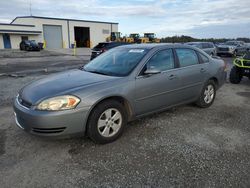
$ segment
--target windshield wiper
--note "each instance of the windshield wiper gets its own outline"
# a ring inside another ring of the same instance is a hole
[[[98,74],[105,75],[109,75],[107,74],[102,72],[96,71],[89,71],[85,70],[85,71]]]

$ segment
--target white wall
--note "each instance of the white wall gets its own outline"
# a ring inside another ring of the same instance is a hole
[[[23,25],[25,26],[21,26],[11,25],[12,24],[6,25],[7,24],[1,25],[0,23],[0,30],[14,30],[19,31],[19,30],[34,31],[38,31],[40,30],[35,27],[31,26],[27,26]],[[32,25],[34,24],[30,24],[28,25]]]
[[[21,41],[21,35],[14,35],[10,34],[11,48],[14,49],[19,49],[19,45]]]
[[[51,19],[33,18],[19,18],[14,21],[15,24],[20,24],[35,25],[37,30],[43,31],[43,24],[46,25],[61,25],[62,27],[63,42],[65,47],[68,48],[70,44],[73,44],[75,39],[74,32],[74,28],[75,26],[84,27],[89,27],[90,29],[90,38],[92,45],[92,47],[100,42],[104,42],[109,35],[110,37],[110,34],[103,34],[103,29],[108,30],[111,32],[111,24],[107,23],[84,22],[78,21],[69,21],[70,39],[69,41],[68,36],[68,29],[67,20],[55,20]],[[112,24],[112,31],[118,32],[118,24]],[[43,34],[44,33],[40,34],[37,40],[39,40],[36,42],[43,42],[44,40]]]
[[[34,18],[19,18],[14,21],[15,24],[28,24],[35,25],[37,30],[39,30],[43,32],[43,25],[61,25],[62,27],[63,43],[64,41],[67,45],[68,38],[67,33],[67,22],[63,20],[57,20]],[[44,42],[44,38],[43,33],[41,33],[38,38],[38,41],[36,42]]]
[[[82,22],[75,21],[71,21],[69,22],[70,38],[70,44],[73,44],[75,39],[74,32],[74,27],[89,27],[90,29],[90,40],[92,45],[91,47],[95,46],[96,45],[100,42],[105,42],[107,37],[111,36],[110,35],[111,29],[111,24],[103,23]],[[112,31],[118,31],[118,24],[112,24]],[[109,30],[109,34],[103,34],[103,30]]]
[[[3,49],[4,47],[3,38],[2,34],[0,34],[0,49]]]

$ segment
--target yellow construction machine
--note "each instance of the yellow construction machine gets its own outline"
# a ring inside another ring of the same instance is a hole
[[[107,42],[112,42],[110,41],[117,42],[122,42],[123,40],[121,36],[121,33],[119,32],[111,32],[111,35],[108,37],[106,39]]]
[[[144,37],[140,38],[140,43],[160,43],[160,39],[156,38],[156,37],[155,33],[144,33]]]

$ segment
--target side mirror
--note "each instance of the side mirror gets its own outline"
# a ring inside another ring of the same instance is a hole
[[[161,71],[157,69],[153,68],[149,68],[151,69],[147,69],[144,73],[144,75],[150,75],[157,74],[161,73]]]

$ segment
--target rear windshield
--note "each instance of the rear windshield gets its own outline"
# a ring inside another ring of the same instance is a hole
[[[107,43],[100,43],[93,48],[103,48],[107,46],[109,44]]]

